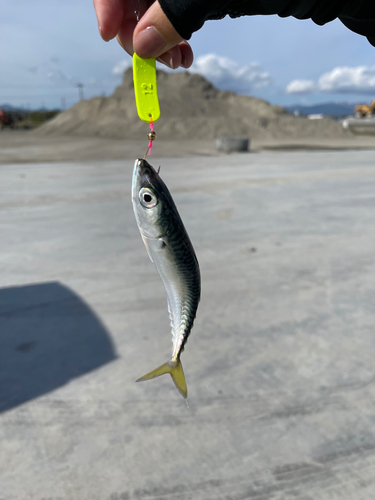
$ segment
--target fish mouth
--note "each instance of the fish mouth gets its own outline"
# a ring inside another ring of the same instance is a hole
[[[158,175],[158,174],[154,168],[143,158],[136,159],[137,167],[141,175],[147,176],[150,180],[153,179],[157,179]]]
[[[158,175],[154,168],[143,158],[138,158],[135,162],[134,166],[133,177],[133,196],[143,187],[147,187],[151,188],[158,185]]]

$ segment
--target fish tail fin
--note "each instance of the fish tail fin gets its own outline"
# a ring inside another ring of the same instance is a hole
[[[171,376],[176,387],[182,396],[185,398],[187,397],[187,389],[186,382],[181,362],[179,359],[175,362],[168,362],[164,364],[135,381],[138,382],[143,381],[158,377],[169,372]]]

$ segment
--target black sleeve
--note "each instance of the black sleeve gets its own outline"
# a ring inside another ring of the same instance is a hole
[[[159,0],[160,5],[178,33],[185,39],[189,39],[193,33],[201,28],[206,20],[221,19],[227,15],[233,18],[249,15],[269,15],[276,14],[282,17],[292,16],[298,19],[311,19],[319,26],[338,18],[351,30],[367,37],[371,44],[375,46],[375,0],[232,0]]]
[[[375,0],[368,1],[366,0],[359,0],[356,2],[352,1],[347,4],[338,17],[345,26],[356,33],[366,36],[371,44],[375,47]]]

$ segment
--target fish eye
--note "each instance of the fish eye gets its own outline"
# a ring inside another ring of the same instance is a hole
[[[142,188],[139,193],[139,198],[142,205],[146,208],[152,208],[156,206],[158,202],[158,201],[155,195],[150,189],[146,188]]]

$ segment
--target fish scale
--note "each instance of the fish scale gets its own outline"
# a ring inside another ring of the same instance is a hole
[[[134,212],[141,235],[149,255],[159,273],[166,290],[172,333],[172,356],[168,362],[137,380],[139,381],[148,380],[169,372],[177,388],[183,397],[187,397],[187,389],[180,357],[191,331],[200,299],[200,276],[199,265],[192,245],[176,207],[167,187],[153,167],[144,159],[140,159],[135,162],[132,187],[132,197]]]

